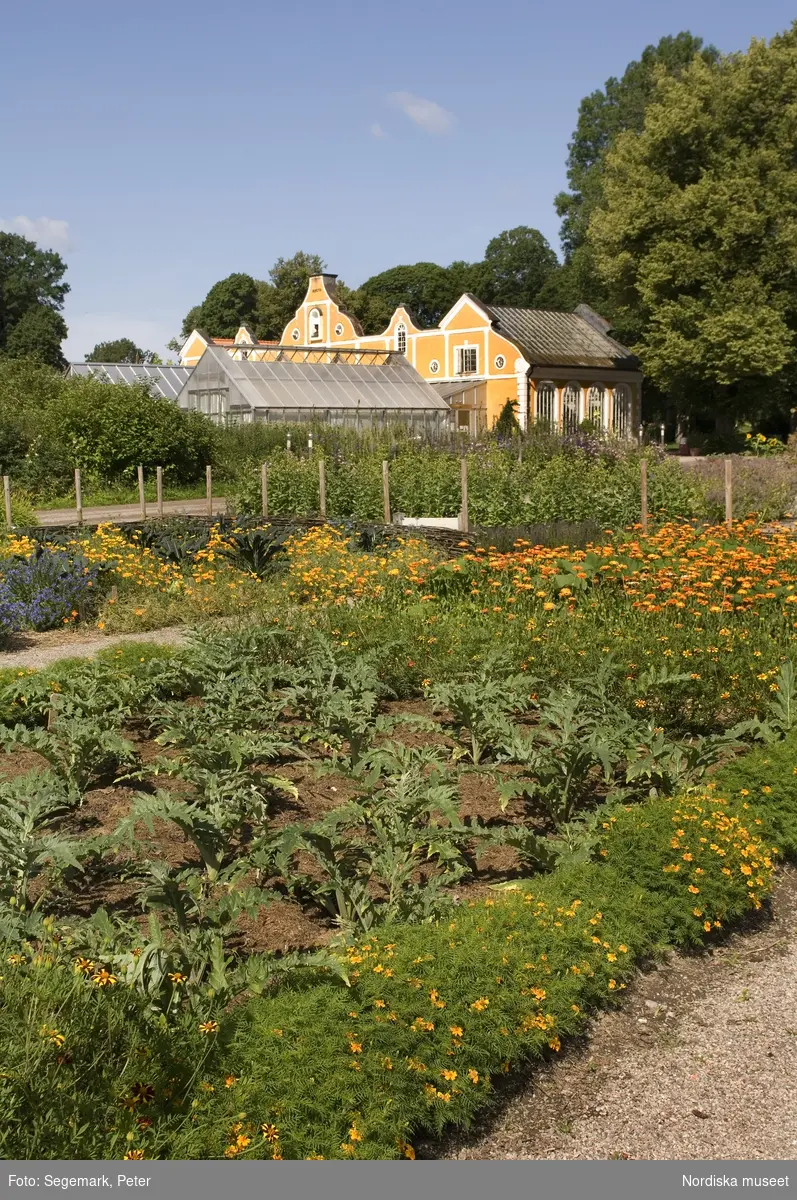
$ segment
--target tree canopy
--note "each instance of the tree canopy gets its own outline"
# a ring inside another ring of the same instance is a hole
[[[719,52],[688,31],[682,31],[645,48],[639,59],[631,62],[620,79],[613,77],[581,101],[577,125],[568,149],[567,172],[570,190],[557,194],[554,203],[562,222],[560,234],[565,261],[561,268],[550,275],[540,291],[540,307],[572,310],[579,302],[586,302],[610,317],[610,301],[596,265],[588,231],[590,216],[603,201],[603,164],[605,156],[621,132],[641,132],[647,106],[655,91],[657,79],[663,73],[678,77],[697,55],[708,65],[718,62]]]
[[[67,266],[55,251],[41,249],[32,241],[17,234],[0,232],[0,353],[15,358],[30,357],[53,366],[62,366],[64,362],[60,344],[67,334],[67,328],[60,313],[70,286],[63,280]]]
[[[118,339],[102,342],[95,345],[92,351],[86,354],[85,361],[103,363],[129,363],[134,364],[159,363],[160,359],[154,351],[140,349],[132,339],[124,337]]]
[[[641,355],[645,371],[657,386],[677,395],[701,387],[709,405],[720,404],[726,417],[740,416],[760,401],[761,383],[794,372],[797,325],[797,175],[794,168],[794,148],[797,141],[797,22],[791,31],[711,64],[698,55],[677,77],[658,71],[641,130],[620,134],[603,159],[602,205],[591,214],[588,232],[619,328]]]
[[[521,226],[503,232],[488,243],[482,266],[483,280],[480,295],[485,301],[499,305],[530,307],[535,306],[540,291],[550,275],[556,270],[558,263],[556,255],[540,231],[526,226]]]
[[[185,338],[196,328],[200,329],[211,337],[234,337],[241,324],[253,324],[257,313],[258,293],[256,282],[251,275],[243,273],[233,273],[212,286],[203,302],[190,310],[183,322],[182,333]]]

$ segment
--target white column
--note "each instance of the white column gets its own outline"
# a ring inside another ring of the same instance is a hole
[[[530,423],[529,402],[529,387],[528,374],[529,364],[519,357],[515,363],[518,410],[518,420],[522,431],[526,431]]]

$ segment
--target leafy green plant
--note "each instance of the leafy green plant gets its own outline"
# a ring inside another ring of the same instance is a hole
[[[292,826],[283,832],[275,848],[275,863],[289,890],[319,902],[347,934],[370,929],[377,922],[394,919],[421,921],[433,916],[445,902],[442,889],[467,874],[466,846],[475,830],[458,819],[455,785],[419,760],[360,801],[335,810],[311,826]],[[312,858],[314,871],[302,871],[295,856],[299,850]]]
[[[0,782],[0,898],[24,911],[28,907],[30,881],[46,863],[81,870],[80,849],[74,841],[61,835],[58,831],[70,809],[69,799],[60,780],[49,772],[31,771],[8,782]]]
[[[500,671],[495,660],[490,657],[478,671],[465,679],[435,684],[427,688],[427,696],[436,712],[448,710],[457,736],[465,732],[469,739],[468,756],[474,765],[480,764],[487,753],[497,747],[505,736],[512,716],[528,708],[534,681],[530,676],[505,674]]]
[[[0,746],[8,751],[18,748],[35,751],[48,761],[53,771],[63,784],[70,804],[81,805],[85,790],[93,780],[114,775],[121,769],[129,769],[135,761],[136,753],[133,745],[113,728],[103,727],[96,718],[60,717],[54,721],[49,731],[38,727],[31,728],[17,723],[12,729],[0,728]]]

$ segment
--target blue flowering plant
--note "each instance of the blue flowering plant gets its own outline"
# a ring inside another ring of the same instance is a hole
[[[31,557],[12,557],[0,564],[0,636],[19,631],[38,631],[56,628],[93,615],[98,597],[98,585],[103,572],[102,566],[88,563],[83,557],[40,546]]]

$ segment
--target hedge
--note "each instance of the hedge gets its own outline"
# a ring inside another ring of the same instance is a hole
[[[275,993],[238,1006],[202,1031],[195,1025],[153,1031],[141,1000],[120,988],[90,989],[74,971],[68,947],[60,943],[25,951],[9,947],[0,1024],[0,1101],[5,1117],[0,1147],[5,1158],[194,1157],[376,1158],[413,1157],[412,1137],[468,1124],[494,1097],[494,1080],[527,1061],[557,1054],[563,1039],[583,1030],[592,1012],[619,999],[639,964],[667,947],[704,945],[766,900],[779,856],[797,851],[797,735],[718,771],[709,788],[675,798],[607,809],[596,857],[459,908],[433,925],[385,927],[347,951],[351,988],[303,974]]]

